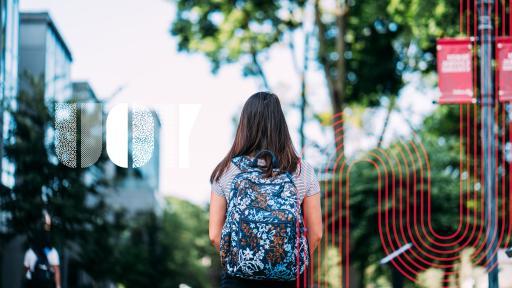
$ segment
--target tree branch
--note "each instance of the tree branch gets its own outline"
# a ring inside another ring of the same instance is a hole
[[[322,66],[324,71],[331,101],[334,106],[335,100],[335,92],[334,81],[330,72],[330,67],[329,63],[327,59],[327,40],[325,36],[325,32],[326,30],[325,25],[322,21],[322,13],[320,5],[320,0],[315,0],[314,5],[315,20],[315,24],[317,28],[317,34],[319,46],[318,51],[318,59]]]
[[[290,40],[288,43],[288,46],[290,50],[292,60],[292,64],[296,73],[300,76],[300,75],[302,72],[299,67],[298,60],[297,62],[296,56],[297,58],[296,53],[295,44],[294,44],[292,35],[290,34],[291,39]]]
[[[402,109],[397,109],[397,110],[404,120],[408,126],[414,134],[419,135],[419,133],[418,129],[416,129],[410,120],[404,113]]]
[[[346,80],[345,53],[345,33],[346,31],[345,18],[348,13],[348,6],[339,2],[341,1],[336,1],[337,8],[336,23],[337,27],[338,35],[336,39],[336,49],[338,57],[336,64],[337,74],[337,78],[335,82],[336,86],[339,109],[343,109],[342,105],[344,102]]]
[[[387,129],[389,125],[390,117],[396,105],[396,98],[394,97],[393,96],[390,100],[390,102],[388,107],[387,112],[382,130],[379,137],[377,144],[377,148],[381,148],[383,143],[384,137],[387,131]]]
[[[343,115],[337,115],[343,112],[344,101],[345,71],[344,52],[339,55],[336,67],[338,69],[337,73],[333,75],[331,66],[329,62],[328,55],[327,40],[325,35],[326,31],[326,27],[322,20],[322,9],[320,6],[320,0],[315,0],[314,4],[315,24],[317,28],[317,33],[319,45],[318,54],[318,59],[323,68],[329,92],[332,108],[333,115],[337,117]],[[334,134],[336,154],[343,155],[344,147],[344,141],[341,133],[337,131],[343,131],[343,123],[341,120],[340,124],[333,125],[333,130]],[[337,21],[341,29],[339,29],[338,44],[338,54],[341,49],[344,51],[344,15],[339,14],[337,18]],[[340,66],[343,66],[340,71]]]
[[[254,51],[251,54],[252,60],[254,65],[256,66],[258,74],[260,77],[265,88],[265,89],[270,91],[270,87],[266,76],[260,63],[259,62],[258,57],[258,53]]]

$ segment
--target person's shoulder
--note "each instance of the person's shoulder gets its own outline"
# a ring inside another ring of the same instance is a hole
[[[301,175],[303,174],[306,175],[313,173],[314,173],[314,169],[312,165],[309,162],[302,159],[301,158],[297,166],[296,173],[296,174]]]
[[[33,249],[32,248],[28,248],[25,253],[26,258],[27,256],[30,257],[35,256],[35,253]]]
[[[57,267],[60,263],[58,250],[53,247],[52,247],[47,254],[47,256],[48,260],[51,265],[57,265]]]
[[[229,180],[239,173],[240,169],[232,162],[231,161],[225,170],[216,182],[221,183],[225,181]]]
[[[59,257],[59,254],[56,248],[52,247],[50,251],[47,253],[51,256],[57,258]]]

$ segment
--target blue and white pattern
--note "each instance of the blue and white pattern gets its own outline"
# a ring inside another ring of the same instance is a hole
[[[244,156],[239,156],[232,159],[233,164],[239,167],[241,172],[233,178],[229,197],[226,221],[222,231],[221,240],[221,259],[223,267],[228,274],[248,279],[260,279],[290,281],[294,279],[305,271],[309,261],[309,253],[297,190],[290,173],[281,171],[277,176],[265,178],[260,168],[251,167],[251,160]]]

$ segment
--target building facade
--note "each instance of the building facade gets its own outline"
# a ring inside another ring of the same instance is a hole
[[[70,67],[72,60],[71,53],[60,35],[48,13],[18,13],[18,0],[0,0],[2,4],[2,32],[5,37],[1,37],[2,41],[7,43],[2,48],[2,88],[2,101],[15,112],[17,108],[17,96],[20,91],[31,91],[30,83],[32,79],[36,79],[44,85],[45,103],[47,100],[48,108],[53,109],[49,104],[56,100],[69,98],[71,94]],[[18,235],[10,240],[4,247],[2,258],[1,274],[6,276],[1,279],[2,287],[17,288],[22,286],[23,272],[23,260],[25,239],[23,235]],[[15,174],[15,165],[3,157],[2,162],[2,183],[8,187],[12,187],[18,179]],[[3,117],[3,142],[14,141],[8,137],[6,132],[16,128],[9,113],[4,112]],[[63,288],[67,287],[69,253],[63,250],[61,254],[62,278]],[[48,127],[46,138],[47,143],[53,140],[53,127]]]
[[[14,185],[14,165],[4,157],[4,143],[11,141],[8,132],[12,124],[12,120],[9,112],[3,110],[4,106],[12,107],[15,102],[18,86],[18,47],[19,19],[18,0],[0,0],[0,192]],[[16,287],[16,278],[22,278],[22,270],[11,268],[14,264],[22,261],[11,261],[18,256],[17,249],[20,249],[20,241],[11,241],[7,243],[1,243],[4,251],[0,251],[0,287]],[[3,233],[7,229],[5,221],[9,215],[0,212],[0,229]]]
[[[0,122],[0,147],[0,169],[1,173],[0,181],[3,186],[11,187],[14,183],[14,165],[7,160],[4,156],[3,143],[8,140],[8,131],[12,124],[12,120],[9,113],[3,110],[4,105],[9,105],[14,103],[17,92],[18,84],[18,42],[19,20],[18,0],[0,0],[0,92]]]
[[[48,102],[53,101],[63,102],[70,98],[72,93],[72,88],[70,70],[72,59],[72,55],[69,49],[48,13],[43,12],[41,13],[21,13],[20,18],[19,57],[19,69],[20,89],[29,89],[27,79],[29,77],[38,77],[44,82],[45,98]]]

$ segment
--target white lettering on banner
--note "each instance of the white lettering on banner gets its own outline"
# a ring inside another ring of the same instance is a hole
[[[504,59],[502,65],[502,70],[505,71],[512,71],[512,52],[510,53],[508,53],[507,58]]]
[[[454,89],[453,92],[454,95],[471,95],[469,96],[473,95],[473,92],[469,89]]]
[[[443,60],[442,63],[441,71],[444,73],[463,73],[471,71],[471,55],[467,53],[463,53],[465,54],[451,54],[447,55],[446,59]]]

